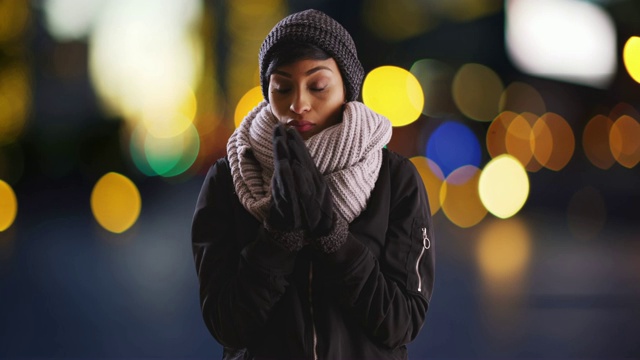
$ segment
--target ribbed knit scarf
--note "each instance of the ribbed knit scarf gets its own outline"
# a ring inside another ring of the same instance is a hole
[[[374,112],[360,102],[347,102],[344,108],[342,121],[313,136],[305,142],[318,168],[323,175],[332,193],[336,212],[349,223],[364,210],[377,180],[382,160],[382,148],[389,142],[392,132],[392,126],[388,119]],[[245,118],[229,139],[227,146],[227,152],[236,193],[243,206],[255,217],[262,222],[266,218],[271,201],[271,181],[274,171],[272,140],[273,129],[278,121],[273,114],[270,105],[265,101],[261,101]]]

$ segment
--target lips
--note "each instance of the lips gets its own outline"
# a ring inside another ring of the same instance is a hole
[[[315,127],[314,123],[303,120],[291,120],[287,122],[287,126],[294,127],[299,133],[303,133],[307,132],[311,130]]]

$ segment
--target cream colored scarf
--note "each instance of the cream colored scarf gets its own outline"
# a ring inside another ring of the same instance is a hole
[[[382,160],[382,148],[389,142],[392,132],[392,126],[388,119],[374,112],[360,102],[350,102],[345,105],[342,122],[328,128],[305,141],[310,153],[331,191],[336,211],[349,223],[364,210],[377,180]],[[278,121],[273,114],[270,105],[265,101],[261,101],[245,118],[229,139],[227,146],[227,152],[236,193],[244,207],[255,217],[261,221],[266,218],[271,200],[271,180],[274,171],[272,141],[273,128]]]

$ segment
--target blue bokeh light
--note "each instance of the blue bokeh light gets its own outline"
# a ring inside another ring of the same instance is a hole
[[[480,166],[481,156],[481,151],[480,144],[475,134],[466,125],[456,122],[449,121],[442,124],[434,131],[427,142],[426,157],[435,162],[441,169],[445,177],[455,170],[466,165]]]

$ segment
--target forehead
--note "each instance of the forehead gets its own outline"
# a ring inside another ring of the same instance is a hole
[[[300,76],[310,76],[317,73],[322,72],[324,75],[342,77],[336,62],[332,57],[324,60],[306,59],[300,59],[288,64],[276,67],[273,71],[271,75],[279,75],[287,77]]]

